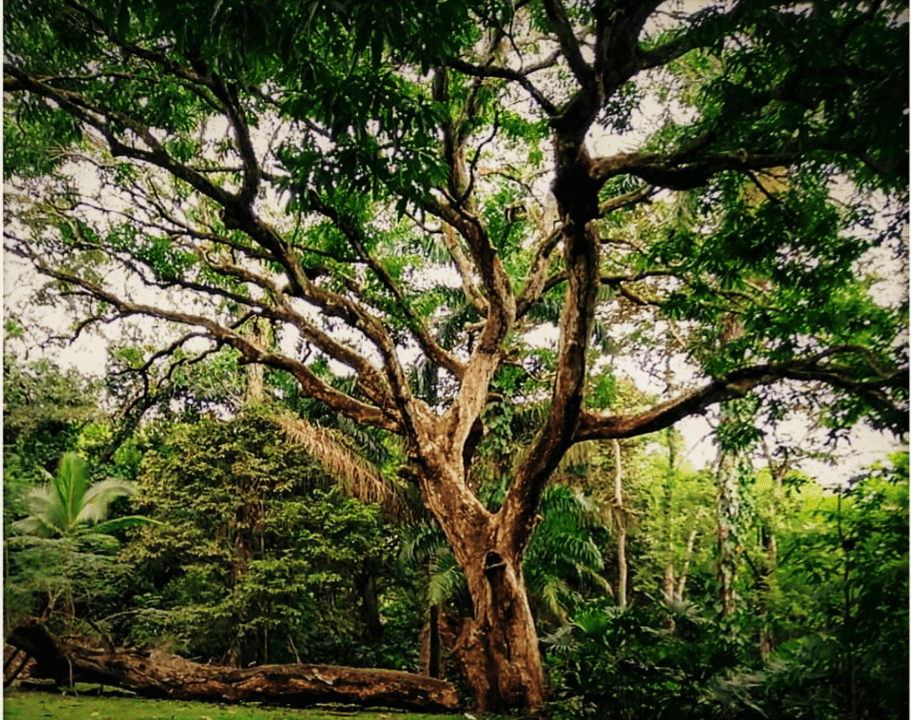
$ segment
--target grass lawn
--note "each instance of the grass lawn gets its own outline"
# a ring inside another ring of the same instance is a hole
[[[94,685],[77,686],[76,692],[68,691],[64,694],[56,691],[27,690],[16,688],[4,689],[3,706],[3,720],[337,720],[341,717],[352,717],[358,720],[451,720],[462,716],[444,715],[421,715],[396,711],[353,712],[348,710],[312,709],[305,710],[263,706],[254,704],[240,705],[214,704],[126,697],[98,693],[98,687]]]

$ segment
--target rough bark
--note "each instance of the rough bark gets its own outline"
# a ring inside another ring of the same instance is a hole
[[[92,682],[127,689],[144,696],[211,702],[268,702],[296,707],[304,707],[322,703],[338,703],[401,708],[423,712],[451,712],[458,709],[459,703],[455,688],[446,682],[404,672],[301,664],[263,666],[238,669],[200,664],[154,651],[149,653],[100,651],[64,641],[56,637],[39,623],[22,625],[11,633],[7,641],[36,659],[34,675],[53,679],[59,683]]]
[[[474,709],[478,712],[504,712],[509,708],[524,707],[538,708],[545,699],[545,687],[537,636],[522,579],[505,562],[497,563],[495,557],[488,557],[489,565],[469,578],[469,588],[481,583],[480,603],[475,596],[475,616],[458,618],[441,612],[436,614],[436,640],[441,674],[445,674],[442,657],[449,657],[473,693]],[[423,673],[433,675],[431,632],[426,632],[422,651]]]
[[[519,566],[493,550],[477,557],[477,562],[464,569],[475,606],[475,618],[463,620],[452,656],[475,695],[476,711],[481,712],[501,712],[513,707],[539,708],[545,698],[544,680],[536,630]]]
[[[521,571],[525,542],[516,542],[516,526],[504,512],[490,513],[471,492],[465,482],[465,467],[462,455],[438,451],[429,443],[424,446],[423,468],[419,476],[424,502],[438,520],[465,576],[473,605],[473,617],[459,619],[456,625],[440,630],[442,637],[449,628],[455,630],[456,636],[450,655],[472,692],[476,710],[480,712],[502,712],[519,707],[537,710],[545,699],[543,673],[536,632]],[[524,510],[531,512],[527,527],[522,528],[527,540],[532,531],[537,506],[535,502]]]
[[[16,648],[5,644],[4,651],[4,671],[3,688],[8,687],[24,670],[30,659],[29,655]]]

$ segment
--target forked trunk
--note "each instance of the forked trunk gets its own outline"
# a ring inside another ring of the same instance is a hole
[[[534,525],[534,513],[518,532],[515,520],[504,517],[504,510],[493,514],[480,503],[463,482],[464,470],[460,462],[448,462],[439,457],[437,465],[421,477],[425,503],[431,508],[444,531],[457,561],[465,576],[473,607],[473,617],[460,619],[440,618],[440,638],[455,637],[449,651],[472,694],[476,711],[482,713],[503,713],[520,709],[537,711],[545,699],[544,680],[537,635],[521,570],[522,557]]]
[[[537,635],[520,569],[495,551],[477,554],[478,562],[464,569],[475,608],[475,617],[463,621],[452,655],[472,691],[478,712],[503,712],[520,708],[535,710],[544,702],[544,681]]]

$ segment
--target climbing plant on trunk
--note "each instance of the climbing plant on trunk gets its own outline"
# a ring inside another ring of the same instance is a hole
[[[466,578],[474,613],[462,623],[456,653],[480,711],[538,706],[544,701],[544,679],[521,567],[542,492],[567,449],[586,440],[626,438],[659,430],[731,398],[755,392],[776,417],[801,403],[829,404],[834,425],[845,428],[861,416],[901,433],[908,367],[896,337],[903,318],[898,305],[871,293],[870,250],[902,252],[907,157],[906,34],[900,3],[818,3],[807,8],[761,0],[677,7],[625,0],[407,1],[390,8],[373,2],[112,2],[108,0],[34,0],[5,7],[5,248],[49,280],[38,300],[74,308],[77,334],[138,317],[154,318],[161,328],[134,369],[149,395],[167,385],[177,368],[226,345],[244,358],[295,378],[302,393],[353,422],[402,437],[410,459],[401,472],[440,523]],[[648,369],[652,339],[666,331],[668,320],[687,331],[680,351],[697,373],[690,386],[634,410],[585,405],[587,381],[600,354],[620,373],[624,356]],[[537,405],[549,397],[533,435],[514,444],[503,503],[493,510],[479,500],[472,472],[476,449],[492,427],[524,402]],[[721,321],[734,313],[745,331],[725,343]],[[275,341],[267,347],[248,328],[259,321],[271,324]],[[789,182],[773,182],[783,167]]]

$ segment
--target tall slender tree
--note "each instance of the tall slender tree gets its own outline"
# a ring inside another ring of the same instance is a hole
[[[473,615],[463,621],[455,653],[480,710],[541,706],[545,693],[536,633],[524,586],[522,562],[548,478],[574,443],[651,433],[730,398],[758,392],[767,410],[779,415],[798,400],[829,405],[833,426],[846,427],[862,416],[902,433],[908,365],[897,339],[904,317],[899,306],[871,293],[870,250],[902,252],[908,121],[905,4],[894,1],[791,4],[753,0],[700,5],[620,0],[404,0],[393,7],[363,0],[340,2],[25,0],[4,6],[6,247],[50,280],[42,299],[77,310],[76,334],[119,320],[153,316],[176,330],[138,364],[150,391],[205,341],[292,376],[302,392],[350,421],[402,436],[411,460],[402,470],[443,528],[472,595]],[[690,387],[633,412],[586,406],[586,383],[598,352],[619,369],[625,354],[649,370],[649,331],[668,319],[686,325],[697,379]],[[535,433],[512,458],[503,505],[490,509],[476,495],[471,472],[478,444],[514,407],[550,396]],[[258,320],[275,326],[275,347],[255,343],[245,328]],[[721,320],[734,313],[745,330],[739,339],[721,343]],[[412,383],[415,356],[437,383]],[[770,199],[758,207],[745,199],[745,186]],[[782,167],[790,173],[784,189],[767,178]],[[541,327],[558,336],[555,346],[541,342]]]

